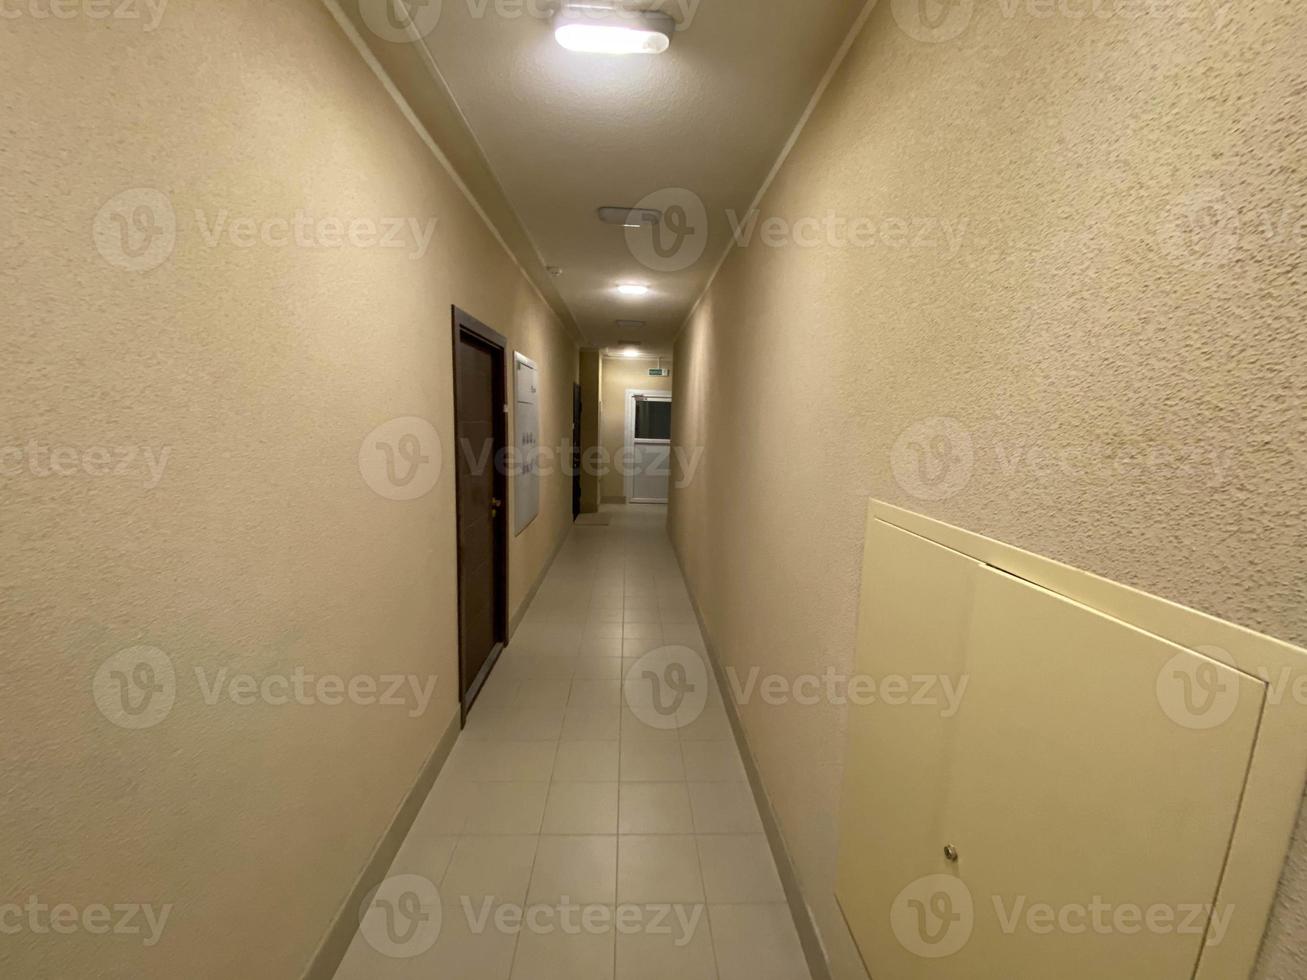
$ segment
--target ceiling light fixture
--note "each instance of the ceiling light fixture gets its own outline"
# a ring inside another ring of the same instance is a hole
[[[641,356],[641,352],[638,348],[628,347],[623,352],[623,356],[626,358],[638,358]]]
[[[676,22],[668,15],[660,12],[633,10],[609,6],[566,3],[555,16],[555,37],[560,45],[573,52],[602,54],[657,54],[668,50]]]
[[[618,285],[618,292],[626,296],[638,297],[647,295],[650,291],[650,287],[641,284],[623,283]]]

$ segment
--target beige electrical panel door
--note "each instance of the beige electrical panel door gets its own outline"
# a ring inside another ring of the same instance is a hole
[[[929,965],[899,946],[891,929],[890,909],[901,889],[928,870],[947,870],[942,853],[956,724],[946,698],[950,690],[956,700],[965,672],[965,655],[977,574],[983,566],[952,551],[888,525],[879,524],[869,545],[882,560],[869,561],[864,574],[863,603],[860,615],[858,675],[874,681],[880,698],[869,692],[850,708],[850,763],[846,768],[841,815],[841,845],[837,895],[858,943],[875,980],[910,980],[930,976]],[[916,676],[917,694],[894,697],[887,693],[901,678],[909,687]],[[920,696],[924,677],[934,678],[934,690]],[[926,705],[911,703],[925,699],[937,703]]]
[[[838,897],[871,975],[879,980],[1190,980],[1208,937],[1217,939],[1230,910],[1212,911],[1237,814],[1265,692],[1261,681],[900,529],[881,524],[871,532],[860,636],[860,670],[874,677],[950,672],[941,680],[963,696],[917,704],[876,703],[851,709],[852,742],[844,798]],[[1212,728],[1189,725],[1159,697],[1159,679],[1174,674],[1203,679],[1211,690],[1239,690],[1228,719]]]
[[[945,975],[979,980],[1047,977],[1126,980],[1190,980],[1198,963],[1235,823],[1263,700],[1262,682],[996,570],[980,571],[966,661],[973,680],[958,716],[958,732],[947,812],[949,844],[958,850],[958,876],[971,890],[977,907],[974,933]],[[1209,669],[1225,674],[1220,683],[1242,686],[1235,713],[1220,726],[1201,731],[1179,723],[1158,697],[1158,680],[1169,670],[1200,676]],[[1212,938],[1218,942],[1231,910],[1219,910]]]

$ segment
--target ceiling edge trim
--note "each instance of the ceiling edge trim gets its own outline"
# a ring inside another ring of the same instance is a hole
[[[454,92],[439,67],[425,37],[418,37],[414,42],[432,79],[445,95],[461,121],[467,138],[480,157],[485,174],[498,190],[505,207],[511,214],[540,269],[548,273],[549,264],[525,221],[524,222],[505,191],[484,148]],[[560,294],[556,300],[567,312],[570,325],[580,344],[584,347],[590,340],[583,335],[570,308]],[[410,21],[409,32],[413,33],[413,25]]]
[[[868,0],[865,4],[833,58],[781,152],[753,199],[746,214],[751,213],[758,208],[791,155],[814,113],[866,24],[879,0]],[[701,292],[672,338],[673,348],[707,297],[725,264],[737,246],[736,236],[732,236]]]
[[[589,340],[583,335],[570,310],[560,296],[553,300],[547,297],[514,248],[510,246],[498,227],[426,127],[372,50],[338,0],[320,0],[324,6],[416,133],[459,190],[543,304],[553,312],[565,330],[580,347],[591,346]],[[543,273],[544,262],[533,242],[521,226],[520,220],[505,199],[505,204],[519,225],[519,230],[530,245]],[[433,75],[466,123],[465,118],[437,71]],[[434,62],[424,44],[418,44],[430,71],[434,67]],[[486,175],[498,186],[498,180],[486,164]],[[472,135],[473,143],[480,154],[480,147]]]

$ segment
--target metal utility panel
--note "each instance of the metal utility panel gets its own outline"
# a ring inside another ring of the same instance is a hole
[[[514,492],[513,497],[514,533],[519,536],[538,516],[540,505],[540,457],[539,382],[537,364],[519,353],[514,356],[515,382],[515,406],[514,423],[516,438],[516,457],[512,471]]]
[[[876,503],[868,527],[857,671],[881,684],[903,677],[912,692],[935,691],[934,697],[882,698],[850,708],[850,739],[842,807],[837,897],[871,976],[900,980],[1194,980],[1229,980],[1250,975],[1307,776],[1307,707],[1272,695],[1264,676],[1303,675],[1304,651],[1006,546]]]

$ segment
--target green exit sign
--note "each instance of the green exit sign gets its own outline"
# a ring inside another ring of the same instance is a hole
[[[654,369],[649,369],[649,377],[670,377],[670,370],[666,369],[656,368]]]

